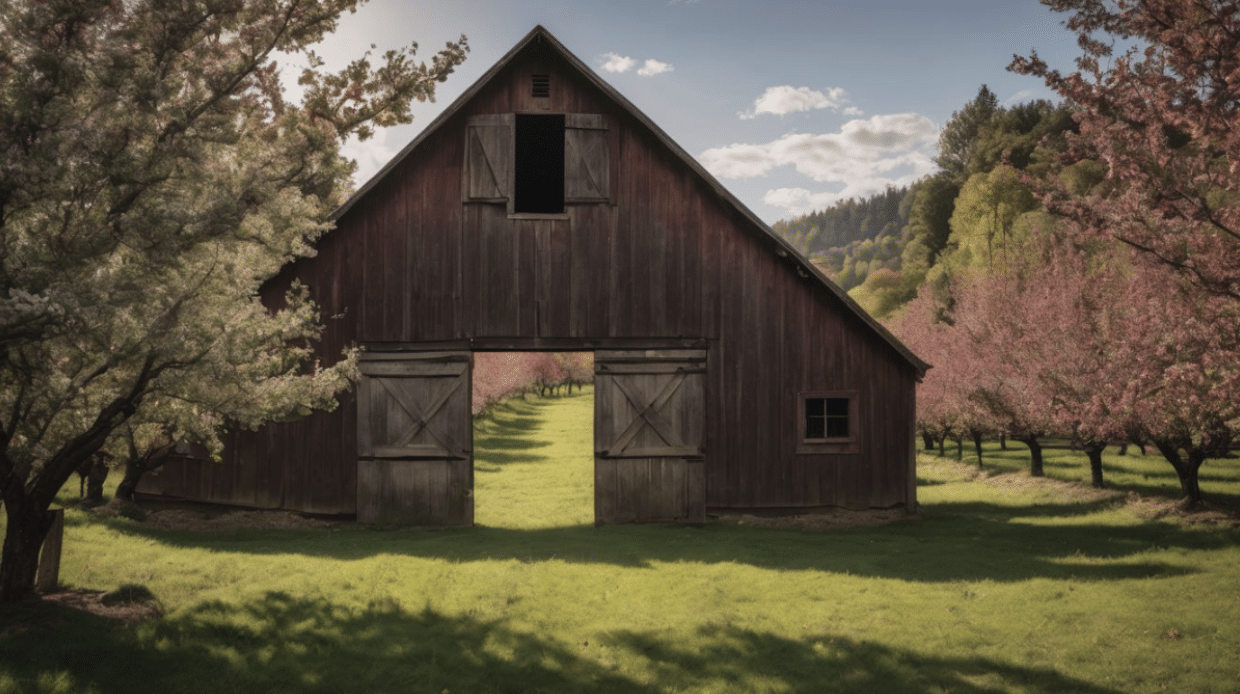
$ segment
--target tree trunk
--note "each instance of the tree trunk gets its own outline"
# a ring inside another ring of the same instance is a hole
[[[114,498],[130,503],[135,503],[134,493],[143,475],[160,467],[170,458],[175,451],[175,444],[171,444],[155,450],[144,456],[136,456],[136,450],[131,450],[131,456],[126,460],[124,475],[114,494]]]
[[[28,598],[34,595],[41,547],[44,539],[53,521],[54,515],[29,499],[15,501],[9,498],[5,504],[7,525],[2,552],[0,556],[0,602],[11,602]]]
[[[1093,487],[1101,489],[1105,487],[1102,465],[1102,453],[1105,449],[1106,445],[1104,441],[1103,443],[1084,443],[1083,449],[1089,459],[1091,474],[1091,482]]]
[[[978,461],[978,467],[981,468],[983,460],[982,439],[982,433],[978,431],[971,432],[971,437],[973,441]]]
[[[1177,469],[1177,475],[1179,479],[1184,496],[1180,506],[1185,510],[1191,510],[1199,508],[1203,502],[1203,498],[1199,484],[1199,470],[1206,457],[1204,451],[1195,448],[1187,450],[1188,456],[1183,472]]]
[[[1044,477],[1043,452],[1037,436],[1029,435],[1030,436],[1019,438],[1014,436],[1014,439],[1023,443],[1029,448],[1030,454],[1030,475],[1034,477]]]
[[[90,471],[87,478],[86,493],[86,502],[93,504],[103,504],[103,487],[110,470],[109,464],[104,457],[97,455],[92,458]]]
[[[114,494],[115,499],[131,503],[135,502],[134,495],[142,476],[146,471],[140,464],[136,464],[131,459],[126,462],[124,475]]]
[[[1007,439],[1006,434],[1001,432],[999,436],[1000,449],[1004,451],[1008,450],[1007,445]]]
[[[1202,504],[1203,499],[1199,484],[1198,474],[1199,469],[1205,458],[1205,452],[1190,445],[1184,447],[1188,457],[1181,456],[1179,442],[1165,439],[1153,439],[1152,443],[1173,467],[1180,482],[1183,495],[1181,503],[1181,507],[1186,510],[1196,509]]]
[[[938,457],[945,457],[945,449],[946,433],[938,437]]]
[[[956,456],[958,460],[963,460],[963,435],[958,435],[953,437],[956,444],[957,452]]]
[[[924,450],[928,451],[932,451],[935,447],[935,441],[933,435],[927,432],[923,432],[922,435],[924,447]]]
[[[1120,446],[1118,451],[1118,455],[1123,456],[1127,456],[1127,450],[1129,445],[1128,441],[1125,440]]]

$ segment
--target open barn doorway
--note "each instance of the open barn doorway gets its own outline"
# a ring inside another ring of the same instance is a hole
[[[472,394],[474,458],[474,523],[481,526],[526,529],[588,525],[594,523],[594,353],[587,351],[570,352],[475,352],[473,357]]]
[[[604,349],[561,353],[480,351],[376,351],[362,354],[358,402],[358,518],[364,522],[521,528],[573,527],[590,523],[704,522],[705,480],[704,472],[706,351],[698,349]]]

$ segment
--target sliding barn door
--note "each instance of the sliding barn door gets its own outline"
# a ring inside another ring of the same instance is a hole
[[[363,353],[360,363],[361,377],[358,394],[358,520],[366,523],[466,526],[473,525],[473,484],[471,396],[471,352],[408,353]]]
[[[595,352],[595,504],[596,524],[671,521],[702,523],[705,519],[704,450],[706,352],[699,350],[657,351],[622,351],[600,350]]]

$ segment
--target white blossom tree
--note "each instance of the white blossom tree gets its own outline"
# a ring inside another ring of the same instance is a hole
[[[465,57],[465,39],[449,44],[427,64],[413,61],[415,46],[386,53],[375,67],[365,55],[338,73],[327,73],[311,49],[358,0],[86,0],[0,2],[0,489],[8,522],[0,566],[0,601],[32,595],[39,548],[52,519],[48,507],[73,471],[129,422],[166,423],[209,442],[228,420],[245,426],[330,404],[350,375],[347,354],[336,364],[307,363],[308,350],[319,331],[319,311],[295,290],[284,309],[270,312],[257,298],[260,285],[294,257],[311,254],[311,242],[328,228],[327,216],[344,198],[353,165],[338,154],[344,137],[369,137],[375,128],[409,121],[411,99],[426,99]],[[298,53],[309,66],[299,78],[305,95],[299,105],[283,100],[277,57]]]

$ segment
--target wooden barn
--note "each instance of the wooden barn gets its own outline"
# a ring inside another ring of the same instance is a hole
[[[334,214],[337,227],[320,239],[317,256],[289,266],[269,287],[275,302],[295,277],[309,287],[327,325],[319,351],[329,361],[351,344],[364,348],[361,380],[336,411],[228,436],[223,462],[178,459],[144,480],[141,492],[168,497],[328,514],[355,514],[362,521],[471,525],[474,508],[470,379],[474,351],[590,351],[595,353],[595,512],[596,522],[703,521],[709,511],[795,512],[830,508],[915,508],[914,386],[928,367],[728,192],[658,127],[540,26],[535,28]]]

